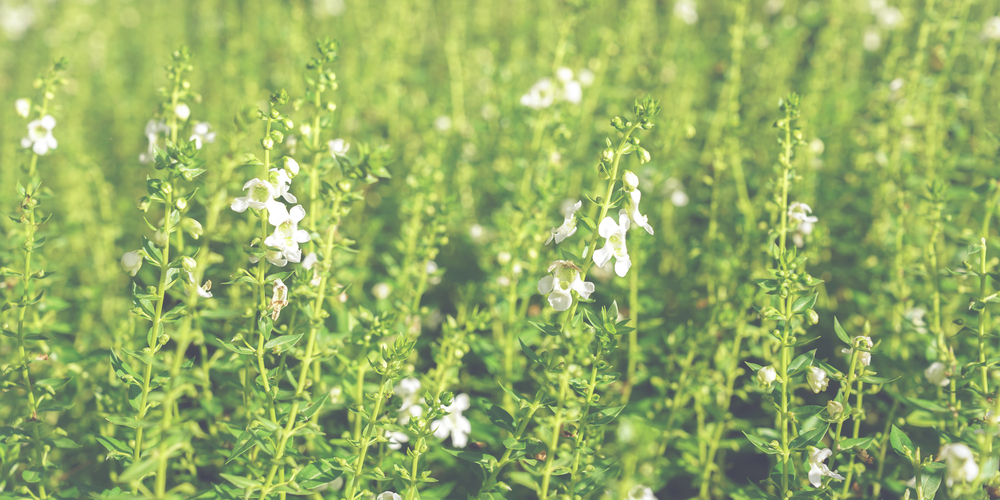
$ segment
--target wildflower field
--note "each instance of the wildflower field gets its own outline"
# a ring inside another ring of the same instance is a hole
[[[1000,75],[1000,0],[280,0],[0,0],[0,414],[0,499],[341,499],[356,500],[985,499],[1000,499],[1000,284]]]

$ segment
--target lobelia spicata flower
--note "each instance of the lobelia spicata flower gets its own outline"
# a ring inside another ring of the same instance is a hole
[[[31,103],[30,99],[24,98],[20,98],[15,101],[15,109],[17,114],[23,118],[27,118],[29,116],[31,109]]]
[[[760,388],[765,389],[769,389],[771,385],[777,378],[776,370],[771,366],[761,367],[757,372],[757,381]]]
[[[797,247],[802,247],[804,243],[804,236],[810,234],[813,230],[814,224],[819,221],[817,217],[809,215],[812,211],[811,207],[804,203],[798,202],[794,202],[789,206],[788,213],[789,221],[797,223],[796,231],[793,235],[793,240]]]
[[[284,266],[288,261],[297,263],[301,261],[301,250],[298,244],[310,241],[310,236],[307,231],[298,228],[298,223],[305,218],[305,209],[300,205],[296,205],[289,211],[283,204],[277,203],[269,212],[269,223],[275,226],[275,231],[263,241],[266,246],[279,250],[281,259],[268,259],[273,265]]]
[[[806,374],[808,384],[815,394],[826,390],[830,380],[827,377],[827,373],[821,368],[810,366]]]
[[[164,121],[159,121],[151,119],[147,123],[144,130],[144,134],[149,142],[146,152],[142,153],[139,158],[140,163],[146,164],[150,163],[154,160],[156,145],[160,134],[168,133],[170,129]]]
[[[831,471],[827,465],[823,462],[832,455],[832,451],[828,448],[820,449],[810,446],[808,462],[810,467],[808,474],[809,481],[813,486],[819,488],[822,484],[822,477],[826,476],[838,480],[846,479],[835,471]]]
[[[442,418],[434,421],[431,425],[431,429],[436,437],[440,439],[447,438],[450,434],[454,448],[464,448],[468,442],[468,434],[471,433],[471,424],[467,418],[462,415],[462,412],[470,408],[470,397],[466,394],[459,394],[453,398],[452,404],[444,408],[448,414]]]
[[[605,217],[600,224],[598,230],[600,236],[606,238],[605,246],[593,252],[593,261],[598,267],[602,267],[609,262],[612,256],[616,258],[615,271],[619,277],[625,277],[631,265],[626,245],[626,234],[630,226],[630,221],[627,211],[623,209],[619,211],[619,221],[617,225],[611,217]]]
[[[549,245],[554,239],[557,245],[567,238],[571,237],[577,230],[577,222],[575,214],[582,206],[582,201],[578,201],[574,204],[566,207],[564,221],[562,225],[551,230],[551,234],[544,244]]]
[[[39,119],[33,120],[27,125],[28,135],[21,140],[21,146],[26,149],[30,148],[36,155],[44,155],[49,151],[57,148],[58,144],[52,133],[52,129],[56,126],[56,119],[50,115],[45,115]]]
[[[949,488],[957,481],[972,482],[979,476],[979,468],[972,451],[967,445],[960,443],[953,443],[942,446],[939,453],[938,460],[944,460],[947,468],[946,475],[946,482]]]
[[[249,180],[242,189],[247,192],[246,196],[236,198],[231,205],[232,210],[241,213],[245,211],[249,208],[260,210],[265,208],[269,211],[275,210],[279,206],[284,208],[282,204],[274,199],[276,195],[275,187],[269,182],[257,178]]]
[[[192,287],[199,296],[203,298],[210,298],[214,295],[210,292],[211,286],[211,281],[206,281],[204,285],[198,285],[198,284],[193,273],[189,271],[185,271],[187,275],[189,281]]]
[[[837,418],[844,410],[843,405],[836,401],[832,400],[827,403],[827,410],[831,418]]]
[[[421,384],[419,380],[413,377],[409,377],[402,380],[393,389],[395,395],[403,400],[398,414],[398,423],[401,425],[407,425],[412,417],[420,417],[423,413],[423,409],[419,404],[421,398],[419,394]]]
[[[934,385],[943,387],[950,384],[950,379],[948,376],[948,370],[946,365],[941,362],[934,362],[924,370],[924,374],[928,381],[929,382]]]
[[[346,157],[347,154],[350,148],[350,144],[343,139],[339,138],[328,142],[328,146],[330,150],[332,156],[337,157]]]
[[[201,149],[204,143],[213,143],[215,139],[216,133],[211,130],[211,125],[207,122],[200,122],[194,125],[189,141],[195,141],[196,149]]]
[[[184,103],[180,103],[175,106],[174,111],[176,117],[185,122],[190,116],[191,112],[189,107]]]
[[[549,265],[548,272],[552,274],[539,279],[537,290],[541,294],[547,294],[549,304],[557,311],[566,311],[572,304],[572,291],[576,291],[582,298],[587,299],[595,289],[595,285],[590,282],[583,282],[580,276],[581,269],[570,261],[558,260]]]
[[[319,286],[321,283],[321,277],[319,274],[319,268],[313,269],[318,262],[318,256],[315,252],[311,252],[304,257],[301,264],[304,269],[313,271],[312,277],[309,282],[310,286],[315,287]]]
[[[632,222],[646,230],[648,234],[653,235],[654,231],[648,223],[648,217],[643,215],[639,211],[639,205],[641,198],[641,193],[638,187],[638,177],[630,171],[626,170],[622,176],[622,180],[625,191],[628,192],[629,196],[626,208],[628,215]]]
[[[126,252],[121,258],[121,267],[132,276],[135,276],[141,268],[143,260],[142,250],[133,250],[135,251]]]
[[[289,192],[291,181],[291,179],[285,169],[271,169],[269,172],[269,180],[274,188],[275,198],[282,198],[289,203],[297,203],[297,198]]]

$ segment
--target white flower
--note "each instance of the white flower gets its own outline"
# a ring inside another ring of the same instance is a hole
[[[622,182],[624,187],[626,191],[630,191],[636,189],[638,185],[639,180],[636,174],[635,174],[629,170],[625,170],[622,176]]]
[[[794,243],[800,247],[804,244],[803,235],[809,235],[813,231],[814,225],[818,220],[817,217],[809,215],[812,211],[808,204],[798,202],[794,202],[789,206],[788,213],[789,221],[797,223],[796,232],[793,236]]]
[[[319,275],[319,269],[314,270],[312,269],[318,261],[318,256],[315,252],[311,252],[304,257],[301,263],[302,267],[307,270],[313,270],[313,276],[309,282],[310,286],[316,287],[321,284],[321,278]]]
[[[466,394],[459,394],[453,398],[452,404],[444,408],[448,414],[442,418],[431,423],[431,428],[436,438],[443,439],[451,435],[453,446],[456,448],[464,448],[468,442],[468,434],[471,433],[471,424],[468,419],[463,416],[462,412],[470,407],[470,397]]]
[[[267,248],[269,249],[265,249],[265,254],[264,256],[267,261],[277,266],[282,267],[286,265],[288,261],[280,250]],[[252,255],[248,257],[250,263],[256,263],[259,261],[259,257]]]
[[[566,311],[572,304],[572,291],[576,291],[582,298],[587,299],[596,288],[592,282],[584,282],[580,277],[581,269],[571,262],[563,260],[557,260],[552,263],[548,269],[551,274],[540,279],[538,283],[537,289],[540,294],[548,294],[548,303],[557,311]]]
[[[17,114],[23,118],[27,118],[29,116],[31,109],[31,103],[30,99],[24,98],[20,98],[15,101],[15,109]]]
[[[255,178],[250,180],[244,185],[243,190],[248,192],[246,196],[237,198],[232,202],[231,206],[232,210],[242,213],[248,208],[273,210],[278,206],[283,206],[282,204],[274,200],[275,194],[275,187],[269,182]]]
[[[419,393],[421,388],[421,384],[419,380],[411,376],[400,381],[400,383],[393,388],[394,394],[402,399],[402,401],[398,416],[398,423],[401,425],[406,425],[412,417],[420,417],[423,413],[423,408],[419,404],[422,399]]]
[[[445,132],[451,129],[452,125],[452,121],[450,117],[443,115],[437,117],[434,121],[434,128],[440,132]]]
[[[379,494],[374,500],[403,500],[401,496],[394,492],[387,491]]]
[[[524,94],[520,99],[520,103],[524,106],[537,110],[549,107],[554,103],[556,95],[556,90],[551,80],[547,78],[543,78],[537,82],[529,89],[528,93]]]
[[[159,134],[169,132],[170,128],[166,125],[164,121],[159,121],[151,119],[147,123],[145,127],[144,134],[147,138],[149,142],[147,150],[145,153],[140,154],[139,161],[144,164],[150,163],[154,160],[155,154],[155,149],[158,139]]]
[[[409,441],[409,437],[406,433],[402,432],[395,431],[391,431],[386,433],[386,437],[388,438],[388,448],[395,451],[401,448],[403,443],[407,443]]]
[[[133,250],[135,251],[126,252],[121,258],[121,267],[132,276],[135,276],[142,266],[143,260],[142,250]]]
[[[561,67],[556,70],[556,76],[560,81],[565,82],[572,81],[574,74],[572,69],[565,67]]]
[[[570,237],[577,231],[576,222],[576,218],[575,213],[582,207],[582,201],[578,201],[574,204],[566,207],[564,221],[562,225],[551,230],[551,234],[544,244],[550,244],[554,239],[557,244]]]
[[[648,216],[642,215],[639,211],[639,205],[641,198],[641,191],[637,188],[629,192],[629,199],[626,208],[629,218],[637,225],[646,230],[648,234],[653,235],[654,231],[648,222]]]
[[[289,211],[283,204],[277,203],[269,211],[269,223],[275,226],[274,232],[264,240],[264,245],[280,250],[282,257],[288,261],[298,263],[301,259],[301,250],[298,244],[310,241],[310,236],[307,231],[298,228],[298,224],[305,216],[305,211],[300,204],[295,206]],[[285,264],[275,264],[281,266]]]
[[[983,25],[982,34],[983,37],[990,40],[996,40],[1000,39],[1000,17],[995,16],[986,20]]]
[[[185,121],[190,117],[191,111],[189,107],[184,103],[180,103],[175,106],[174,111],[176,117],[183,121]]]
[[[808,477],[811,484],[817,488],[821,486],[821,478],[824,476],[839,480],[844,480],[845,478],[836,472],[830,470],[828,466],[822,462],[832,455],[832,451],[828,448],[820,449],[810,447],[808,460],[810,468],[808,473]]]
[[[328,142],[328,146],[330,150],[332,156],[337,157],[337,156],[344,157],[346,156],[350,148],[350,144],[343,139],[339,138]]]
[[[943,387],[950,384],[950,380],[948,377],[948,370],[946,365],[941,362],[934,362],[924,370],[924,374],[928,381],[929,382],[934,385]]]
[[[872,339],[867,336],[857,336],[852,339],[852,345],[860,343],[859,347],[870,349],[873,345]],[[862,364],[864,366],[870,366],[871,360],[871,352],[859,351],[858,359]]]
[[[771,366],[761,367],[757,372],[757,381],[760,388],[764,389],[768,389],[777,378],[776,370]]]
[[[652,489],[646,486],[641,485],[637,485],[628,492],[626,500],[658,500],[656,496],[654,496]]]
[[[392,291],[392,287],[387,283],[382,282],[375,284],[372,288],[372,293],[375,298],[379,300],[383,300],[387,298]]]
[[[944,460],[947,466],[946,479],[946,483],[950,487],[957,481],[973,482],[979,475],[979,468],[971,450],[967,445],[959,443],[953,443],[942,446],[937,460]]]
[[[578,80],[582,86],[587,87],[594,83],[595,77],[594,73],[588,69],[585,68],[579,72]]]
[[[606,238],[605,246],[593,252],[593,260],[598,267],[603,267],[614,256],[616,260],[615,269],[616,274],[620,277],[625,277],[631,265],[626,245],[626,233],[630,225],[628,212],[622,208],[619,212],[619,223],[616,224],[612,218],[606,217],[601,221],[598,230],[600,236]]]
[[[895,7],[885,7],[887,8],[880,9],[877,15],[877,23],[883,28],[889,30],[893,30],[901,24],[903,20],[903,16],[900,10]]]
[[[564,83],[561,95],[560,97],[567,102],[574,104],[579,104],[582,100],[582,87],[579,81],[571,80]]]
[[[192,134],[188,141],[195,141],[195,145],[197,149],[201,149],[204,143],[213,143],[217,134],[211,130],[211,125],[207,122],[200,122],[195,124],[192,130]]]
[[[836,401],[832,400],[827,403],[827,410],[831,418],[837,418],[844,410],[843,405]]]
[[[692,25],[698,21],[699,17],[697,11],[697,4],[692,0],[678,0],[674,5],[673,10],[673,14],[687,24]]]
[[[209,291],[211,288],[211,281],[206,281],[205,285],[198,285],[198,284],[193,273],[189,271],[185,271],[187,275],[189,281],[191,285],[199,296],[205,298],[210,298],[214,295]]]
[[[285,169],[278,169],[274,168],[269,170],[269,179],[275,191],[274,198],[282,197],[287,203],[297,203],[297,198],[289,192],[291,179]]]
[[[808,384],[815,394],[826,390],[829,383],[826,372],[821,368],[810,366],[806,375]]]
[[[50,115],[46,115],[41,118],[32,121],[27,125],[28,131],[28,135],[22,139],[21,144],[22,148],[30,148],[36,155],[43,155],[52,149],[56,149],[58,144],[52,133],[52,129],[56,126],[56,120]]]
[[[273,292],[270,307],[272,310],[272,320],[277,321],[282,308],[288,305],[288,288],[281,279],[275,279],[273,286]]]
[[[919,333],[927,333],[926,323],[923,318],[926,312],[923,308],[915,307],[916,308],[911,308],[905,311],[904,318],[912,324],[915,330]]]

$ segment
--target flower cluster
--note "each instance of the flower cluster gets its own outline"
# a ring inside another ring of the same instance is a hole
[[[257,210],[267,210],[268,222],[275,227],[274,232],[263,241],[267,248],[264,257],[272,264],[283,268],[288,262],[299,263],[302,259],[300,244],[310,241],[309,232],[298,228],[298,224],[305,218],[305,209],[300,205],[293,206],[290,210],[276,198],[281,198],[290,203],[297,203],[296,197],[289,192],[292,179],[298,172],[298,165],[295,160],[286,157],[283,168],[270,168],[268,179],[264,180],[257,178],[249,180],[243,188],[247,194],[234,200],[231,205],[232,210],[242,213],[249,208]],[[260,258],[251,255],[250,262],[255,264]]]
[[[812,233],[815,223],[818,222],[818,218],[811,215],[812,211],[811,207],[804,203],[798,202],[794,202],[789,205],[788,212],[789,222],[798,224],[792,237],[797,247],[802,247],[804,244],[804,237]]]
[[[590,282],[583,282],[580,276],[581,269],[572,262],[564,260],[557,260],[552,263],[548,269],[551,274],[540,279],[537,288],[539,293],[548,295],[548,302],[556,311],[566,311],[572,304],[572,291],[576,291],[582,298],[587,299],[595,289],[595,285]]]
[[[52,129],[56,126],[56,119],[50,115],[46,114],[40,118],[32,121],[27,125],[28,131],[28,135],[21,140],[21,146],[26,149],[31,149],[36,155],[44,155],[53,149],[57,148],[58,144],[52,133]],[[18,112],[21,113],[22,104],[18,104]]]
[[[556,82],[549,78],[543,78],[534,84],[520,99],[521,105],[537,110],[547,108],[557,102],[563,101],[578,105],[582,99],[583,88],[590,85],[594,79],[593,73],[585,69],[574,79],[574,73],[570,68],[562,67],[556,71]]]

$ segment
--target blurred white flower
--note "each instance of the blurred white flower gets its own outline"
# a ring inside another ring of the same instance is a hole
[[[948,378],[948,370],[946,365],[941,362],[934,362],[924,370],[924,374],[928,381],[929,382],[934,385],[943,387],[950,384],[950,378]]]
[[[175,106],[174,111],[175,114],[180,120],[185,121],[190,117],[191,111],[189,107],[184,103],[180,103]]]
[[[844,410],[843,405],[836,401],[832,400],[827,402],[827,410],[831,418],[837,418]]]
[[[564,82],[561,97],[564,100],[573,104],[579,104],[582,100],[582,87],[579,81],[571,80],[570,81]]]
[[[967,445],[959,443],[950,443],[941,447],[937,460],[944,460],[947,468],[946,477],[946,482],[949,488],[957,481],[972,482],[979,476],[979,468],[972,451]]]
[[[379,300],[383,300],[389,297],[392,291],[392,287],[387,283],[383,282],[379,282],[372,287],[372,293],[375,298]]]
[[[616,260],[615,271],[618,276],[625,277],[631,265],[630,257],[627,252],[626,239],[626,234],[630,226],[628,212],[623,209],[619,211],[619,222],[617,223],[610,217],[605,217],[599,225],[598,232],[600,236],[606,238],[605,246],[593,252],[593,259],[596,266],[603,267],[614,256]]]
[[[983,37],[989,40],[996,40],[1000,39],[1000,17],[994,16],[985,21],[983,25],[982,34]]]
[[[883,29],[892,30],[898,27],[903,21],[903,16],[900,10],[895,7],[886,7],[879,10],[877,14],[877,22]]]
[[[818,393],[826,390],[830,381],[827,377],[827,373],[821,368],[813,366],[810,366],[806,374],[807,382],[814,393]]]
[[[871,338],[867,336],[856,336],[852,339],[852,343],[860,343],[860,346],[866,349],[871,349],[873,345],[873,342]],[[871,352],[859,351],[858,358],[859,362],[864,366],[870,366],[871,360]]]
[[[434,121],[434,125],[435,129],[441,132],[445,132],[451,129],[452,125],[452,121],[451,118],[445,115],[437,117]]]
[[[581,269],[572,262],[564,260],[556,260],[549,267],[547,271],[551,274],[540,279],[537,288],[538,292],[543,295],[548,294],[548,303],[557,311],[566,311],[572,304],[572,291],[576,291],[582,298],[587,299],[595,289],[594,283],[581,281],[580,273]]]
[[[422,400],[420,394],[421,384],[419,380],[413,377],[409,377],[400,381],[393,389],[394,394],[402,400],[398,415],[398,423],[401,425],[407,425],[412,417],[420,417],[423,413],[423,408],[419,405]]]
[[[300,167],[296,160],[286,155],[283,159],[283,165],[287,175],[291,178],[297,176],[300,170]]]
[[[257,178],[249,180],[242,189],[247,192],[246,196],[236,198],[231,205],[232,210],[241,213],[250,208],[259,210],[263,209],[272,210],[282,204],[274,200],[275,194],[275,187],[269,182]]]
[[[575,213],[582,207],[582,201],[578,201],[572,205],[566,207],[564,214],[564,221],[562,225],[551,229],[551,234],[544,244],[549,245],[554,239],[557,245],[567,238],[571,237],[577,230],[577,222]]]
[[[31,103],[30,99],[26,98],[20,98],[15,101],[15,109],[17,114],[23,118],[27,118],[29,116],[31,109]]]
[[[199,285],[195,279],[195,277],[193,273],[189,271],[185,271],[187,275],[188,280],[192,287],[199,296],[203,298],[210,298],[214,295],[209,291],[211,288],[211,281],[206,281],[205,285]]]
[[[442,418],[434,421],[431,425],[431,429],[436,437],[440,439],[447,438],[450,434],[454,448],[464,448],[468,442],[468,434],[471,433],[471,424],[468,419],[463,416],[462,412],[470,408],[470,397],[466,394],[459,394],[453,398],[452,404],[444,408],[448,414]]]
[[[391,431],[386,433],[386,437],[388,438],[388,448],[395,451],[400,449],[403,443],[407,443],[409,440],[409,436],[405,432]]]
[[[555,88],[551,80],[547,78],[543,78],[537,82],[529,89],[528,93],[524,94],[520,99],[520,103],[524,106],[537,110],[549,107],[555,102]]]
[[[313,269],[318,262],[318,256],[315,252],[311,252],[304,257],[301,264],[304,269],[313,271],[312,277],[309,282],[309,285],[313,287],[318,287],[322,282],[319,273],[319,268],[317,267]]]
[[[643,485],[636,485],[629,491],[626,500],[658,500],[654,494],[651,488]]]
[[[674,16],[678,18],[685,23],[689,25],[693,25],[698,21],[699,17],[697,11],[697,4],[692,0],[679,0],[674,4],[673,11]]]
[[[135,251],[126,252],[121,258],[121,267],[132,276],[135,276],[142,266],[143,260],[142,250],[133,250]]]
[[[313,12],[319,17],[341,16],[345,12],[346,8],[346,4],[345,0],[313,0]]]
[[[881,34],[876,26],[868,26],[864,32],[862,40],[862,45],[865,50],[871,52],[877,51],[881,46]]]
[[[269,209],[269,223],[275,227],[275,231],[264,240],[265,245],[279,250],[283,259],[297,264],[301,259],[301,250],[298,244],[307,242],[311,239],[309,233],[302,229],[298,229],[298,223],[305,218],[305,209],[300,205],[296,205],[289,211],[283,204],[277,203],[273,208]],[[269,259],[270,263],[284,267],[285,263],[277,263]]]
[[[808,474],[809,481],[815,487],[820,487],[822,483],[822,477],[825,476],[840,480],[846,479],[835,471],[831,471],[827,465],[823,462],[832,455],[832,451],[828,448],[820,449],[814,447],[810,447],[808,460],[810,468]]]
[[[147,122],[145,127],[144,134],[147,138],[149,142],[146,153],[140,154],[139,161],[144,164],[150,163],[154,160],[155,154],[155,148],[160,134],[164,134],[170,131],[170,129],[163,120],[159,121],[152,119]]]
[[[188,141],[195,141],[196,149],[201,149],[204,143],[214,143],[216,133],[211,130],[211,125],[207,122],[200,122],[195,124],[192,130],[192,134]]]
[[[336,157],[339,156],[345,158],[350,148],[350,144],[343,139],[339,138],[328,142],[328,146],[330,150],[332,156]]]
[[[284,199],[287,203],[297,203],[297,199],[290,191],[291,179],[285,169],[280,169],[272,168],[269,172],[269,180],[274,188],[274,197],[277,198],[279,197]]]
[[[6,34],[7,38],[13,41],[20,40],[26,32],[35,22],[35,12],[32,6],[27,3],[16,7],[9,2],[0,2],[0,28]]]
[[[394,492],[388,491],[380,493],[375,500],[403,500],[401,496]]]
[[[804,203],[798,202],[794,202],[789,206],[788,213],[789,222],[797,223],[793,240],[797,247],[802,247],[804,243],[804,236],[812,233],[815,223],[818,222],[818,218],[810,215],[812,211],[810,206]]]
[[[52,133],[52,129],[56,126],[56,120],[50,115],[45,115],[39,119],[33,120],[27,125],[28,131],[28,135],[22,139],[21,144],[23,148],[30,148],[36,155],[44,155],[51,150],[57,148],[58,144]]]
[[[646,230],[648,234],[653,235],[654,231],[648,222],[648,216],[642,215],[639,211],[639,205],[641,198],[641,193],[639,189],[635,188],[630,192],[626,207],[629,218],[638,226]]]

